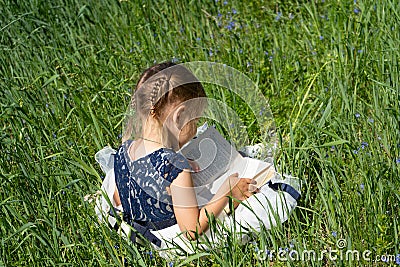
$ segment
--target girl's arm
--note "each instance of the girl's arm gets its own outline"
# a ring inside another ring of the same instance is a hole
[[[244,178],[238,178],[238,174],[231,175],[223,184],[211,201],[201,209],[199,209],[190,172],[182,171],[172,183],[170,188],[174,207],[174,211],[176,219],[181,231],[187,231],[187,237],[194,239],[196,238],[196,233],[201,234],[209,228],[207,213],[218,217],[221,212],[227,204],[229,199],[226,197],[230,195],[234,198],[242,201],[253,194],[248,190],[250,184],[255,184],[255,180]]]

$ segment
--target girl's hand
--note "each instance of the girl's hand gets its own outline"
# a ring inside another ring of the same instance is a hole
[[[198,172],[200,171],[200,167],[199,167],[198,163],[193,160],[189,160],[188,158],[189,165],[191,166],[193,172]]]
[[[228,184],[230,191],[230,196],[236,200],[241,201],[245,200],[246,199],[259,191],[259,189],[254,186],[258,183],[253,179],[247,178],[240,178],[238,177],[238,173],[235,173],[228,177],[226,181]]]

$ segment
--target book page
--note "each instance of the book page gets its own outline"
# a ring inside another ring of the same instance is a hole
[[[203,133],[193,140],[186,146],[181,149],[181,153],[188,159],[193,161],[198,164],[200,171],[192,174],[194,185],[196,187],[207,185],[213,182],[228,170],[237,157],[241,157],[234,147],[226,140],[225,140],[215,128],[210,127]]]
[[[211,193],[215,194],[221,186],[226,179],[232,174],[237,172],[240,178],[251,178],[255,179],[257,183],[256,187],[260,187],[266,183],[272,176],[274,172],[273,164],[261,161],[253,158],[243,157],[240,154],[234,161],[231,165],[229,170],[225,174],[221,176],[212,184],[211,189]]]

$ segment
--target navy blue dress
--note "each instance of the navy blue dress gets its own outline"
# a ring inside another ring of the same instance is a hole
[[[121,202],[124,212],[124,220],[128,222],[134,221],[137,222],[159,222],[167,220],[175,219],[171,197],[168,193],[166,188],[170,186],[174,179],[185,169],[190,169],[190,166],[186,158],[172,150],[165,148],[161,148],[143,157],[133,161],[129,157],[128,150],[133,140],[128,140],[120,146],[115,156],[114,167],[116,185],[118,189]]]

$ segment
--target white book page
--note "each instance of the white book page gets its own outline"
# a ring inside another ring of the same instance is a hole
[[[258,174],[262,172],[266,172],[269,170],[274,171],[271,163],[264,162],[253,158],[243,157],[240,154],[232,163],[229,170],[225,174],[220,177],[212,184],[211,189],[211,193],[215,194],[221,186],[226,179],[232,174],[237,173],[239,174],[239,178],[254,178]],[[257,183],[257,187],[261,186],[265,176],[261,175],[260,179],[256,179]]]
[[[234,147],[226,140],[225,140],[215,128],[210,127],[203,133],[193,140],[186,146],[181,149],[181,153],[188,159],[197,163],[200,169],[200,171],[196,173],[192,173],[193,181],[195,187],[207,185],[213,182],[228,170],[237,157],[241,157]]]

